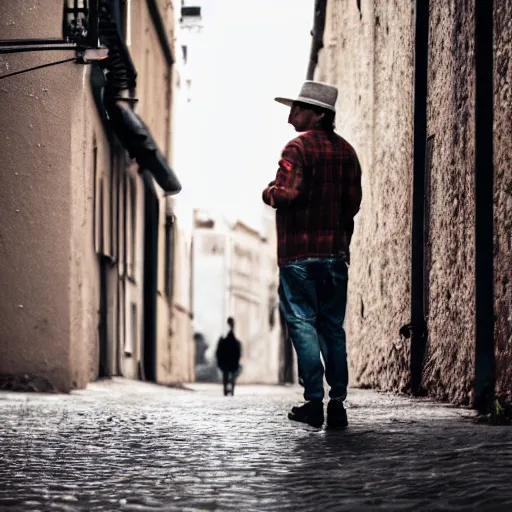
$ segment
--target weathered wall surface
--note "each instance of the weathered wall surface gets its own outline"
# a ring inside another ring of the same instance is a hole
[[[328,4],[327,23],[324,39],[325,48],[321,53],[316,78],[337,85],[340,91],[337,107],[337,131],[353,145],[359,155],[363,172],[363,203],[358,216],[351,248],[352,262],[349,277],[349,300],[346,323],[352,384],[399,390],[407,386],[409,350],[408,344],[398,343],[400,327],[409,321],[410,295],[410,222],[412,171],[413,14],[410,3],[399,0],[366,2],[359,3],[354,0],[330,0]]]
[[[101,137],[102,129],[89,87],[87,87],[76,93],[70,109],[71,114],[68,121],[71,138],[71,160],[68,172],[71,185],[70,196],[70,209],[71,231],[66,249],[69,253],[70,279],[67,289],[70,312],[70,359],[72,384],[72,388],[83,388],[89,382],[97,377],[99,362],[98,326],[99,316],[99,266],[94,243],[95,232],[94,199],[94,143],[104,145],[103,159],[100,165],[107,165],[109,153],[106,139]],[[88,83],[89,67],[82,67],[83,82]]]
[[[411,185],[412,169],[414,2],[329,0],[326,32],[316,78],[339,85],[338,131],[354,145],[360,156],[363,169],[363,203],[353,239],[347,328],[353,383],[398,390],[406,387],[409,369],[407,345],[394,344],[399,326],[407,321],[409,317]],[[427,176],[426,198],[430,207],[426,214],[426,234],[431,257],[427,261],[429,343],[422,382],[432,396],[457,403],[469,403],[474,376],[475,328],[475,261],[474,139],[475,135],[474,2],[466,0],[448,2],[432,0],[430,4],[429,55],[427,130],[432,150]],[[511,99],[512,1],[495,2],[495,282],[497,381],[498,394],[511,398],[512,374],[509,369],[512,356],[512,254],[512,160],[512,103]]]
[[[86,80],[86,68],[70,62],[6,78],[0,84],[0,151],[3,158],[1,171],[0,210],[2,221],[0,228],[0,341],[1,345],[0,374],[20,374],[45,375],[52,386],[65,391],[84,384],[96,372],[93,347],[84,336],[93,334],[94,327],[88,314],[97,310],[97,299],[93,285],[95,268],[91,264],[91,251],[84,248],[86,241],[79,238],[88,230],[92,239],[92,219],[87,219],[92,205],[86,188],[90,180],[84,165],[91,148],[83,143],[84,137],[91,129],[91,119],[83,117],[87,99],[83,91],[83,84]],[[0,38],[39,37],[59,37],[61,29],[62,3],[56,0],[45,2],[26,0],[22,2],[2,2],[0,8]],[[12,54],[3,56],[0,62],[1,75],[74,56],[74,52],[40,52],[31,54]],[[76,130],[85,130],[77,135]]]
[[[466,0],[455,3],[440,1],[431,2],[429,44],[429,86],[427,134],[434,137],[432,158],[430,202],[431,206],[430,225],[431,256],[429,312],[429,344],[426,365],[424,369],[424,383],[430,393],[439,398],[464,403],[468,400],[474,374],[475,305],[474,266],[475,253],[474,236],[475,214],[474,185],[474,48],[473,1]]]
[[[494,114],[495,120],[494,158],[495,168],[495,278],[496,350],[497,392],[512,402],[512,249],[512,63],[512,0],[499,0],[495,5],[495,110]]]

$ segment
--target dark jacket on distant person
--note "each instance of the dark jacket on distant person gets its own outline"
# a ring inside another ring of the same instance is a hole
[[[226,337],[221,337],[219,341],[216,353],[217,364],[221,371],[226,372],[236,372],[239,368],[239,363],[241,355],[241,344],[232,331],[230,331]]]

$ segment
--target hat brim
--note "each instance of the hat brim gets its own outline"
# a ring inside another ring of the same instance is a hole
[[[284,105],[291,107],[292,105],[294,100],[292,99],[280,97],[276,97],[275,100],[277,102]]]
[[[328,104],[320,102],[306,98],[301,98],[301,97],[294,99],[279,97],[275,97],[275,101],[286,106],[291,107],[295,101],[297,102],[309,104],[329,110],[335,112],[335,108]]]

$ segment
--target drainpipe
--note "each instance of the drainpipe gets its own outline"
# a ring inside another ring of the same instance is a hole
[[[314,25],[311,34],[312,38],[309,62],[306,79],[309,80],[314,80],[314,74],[318,60],[319,51],[323,48],[323,37],[325,26],[327,0],[315,0],[315,4]]]
[[[412,224],[411,270],[411,323],[400,330],[403,335],[405,330],[409,331],[406,337],[411,337],[410,381],[411,393],[415,395],[425,394],[421,382],[428,335],[424,312],[424,247],[425,241],[424,230],[426,138],[427,132],[427,98],[429,27],[429,0],[416,0],[415,15],[415,65],[414,88],[413,165]]]
[[[493,109],[494,105],[493,88],[493,0],[475,0],[475,67],[476,71],[475,122],[475,277],[476,296],[475,385],[475,397],[473,405],[480,413],[485,414],[491,411],[494,396],[495,378],[494,343],[494,288],[493,243],[494,224],[493,217],[493,176],[494,172],[493,159]]]

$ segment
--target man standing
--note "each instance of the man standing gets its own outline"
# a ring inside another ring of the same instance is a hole
[[[221,337],[219,341],[216,353],[217,363],[223,374],[224,395],[227,396],[229,392],[233,397],[234,393],[235,383],[239,367],[239,363],[241,355],[241,344],[234,334],[234,319],[230,316],[227,321],[229,327],[229,331],[226,337]]]
[[[303,380],[305,404],[291,409],[289,419],[320,427],[324,421],[323,399],[324,395],[323,381],[324,369],[320,356],[324,359],[326,380],[330,387],[327,420],[328,427],[345,427],[349,423],[343,403],[347,396],[348,372],[345,331],[343,327],[347,297],[349,247],[354,227],[353,218],[359,210],[362,196],[361,183],[361,170],[357,156],[350,144],[334,132],[335,107],[338,91],[334,86],[306,80],[297,99],[275,98],[280,103],[291,106],[288,122],[301,134],[287,144],[283,151],[276,178],[263,192],[263,201],[277,210],[278,260],[280,271],[280,303],[290,337],[296,350],[300,375]]]

